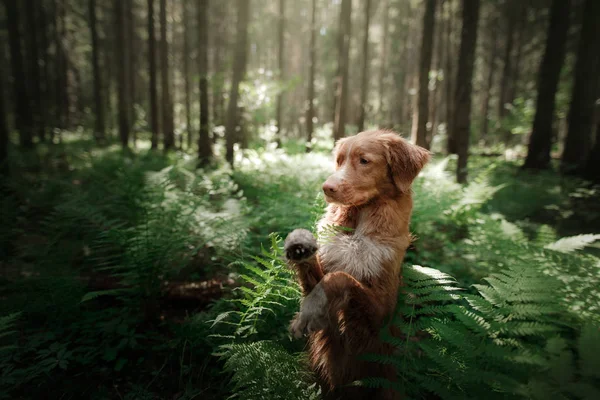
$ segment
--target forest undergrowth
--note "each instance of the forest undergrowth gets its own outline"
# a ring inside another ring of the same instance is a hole
[[[318,398],[320,392],[305,364],[302,341],[291,341],[286,328],[299,303],[300,293],[281,257],[281,239],[295,227],[312,228],[324,207],[319,187],[332,168],[330,154],[259,148],[247,151],[234,170],[222,166],[197,171],[194,158],[180,152],[165,156],[144,150],[125,154],[117,147],[98,148],[76,136],[52,147],[39,146],[35,153],[13,153],[13,173],[1,202],[0,349],[0,398],[32,398],[93,399],[161,399],[224,398],[231,395],[246,399]],[[474,158],[469,186],[456,185],[448,172],[454,159],[435,159],[414,183],[415,203],[411,229],[416,238],[405,259],[404,275],[407,285],[394,321],[408,337],[416,335],[424,339],[416,341],[384,337],[398,347],[398,353],[385,359],[371,355],[376,362],[395,364],[399,380],[391,382],[375,379],[361,383],[373,386],[392,385],[410,398],[600,398],[600,309],[599,208],[597,187],[550,173],[522,173],[512,161]]]

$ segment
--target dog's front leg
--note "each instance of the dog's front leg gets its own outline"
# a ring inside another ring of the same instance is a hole
[[[318,246],[316,241],[312,233],[304,229],[296,229],[289,234],[285,240],[284,249],[289,266],[296,271],[298,280],[302,288],[304,296],[308,296],[323,277],[324,274],[317,254]]]

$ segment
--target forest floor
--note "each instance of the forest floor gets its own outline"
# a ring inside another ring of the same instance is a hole
[[[240,285],[238,263],[259,254],[273,232],[283,237],[296,227],[312,229],[324,206],[319,187],[332,168],[328,152],[304,153],[302,147],[291,143],[283,150],[258,148],[246,151],[233,170],[223,165],[204,171],[195,169],[195,157],[180,151],[165,156],[145,149],[125,154],[115,145],[98,149],[94,143],[75,134],[64,137],[62,145],[38,146],[36,152],[12,154],[13,171],[1,207],[0,316],[14,316],[0,320],[0,338],[15,340],[14,346],[0,341],[0,398],[40,398],[51,392],[54,399],[223,398],[228,391],[228,375],[221,373],[221,361],[214,356],[217,339],[211,338],[210,323],[223,303],[214,300],[231,296],[232,289]],[[418,238],[407,255],[406,263],[425,265],[453,275],[465,287],[478,282],[495,268],[477,260],[466,250],[478,226],[485,230],[491,221],[526,241],[548,244],[566,236],[600,232],[599,188],[577,179],[563,177],[553,172],[523,172],[518,163],[500,157],[472,157],[470,161],[470,186],[463,188],[451,182],[453,159],[436,158],[415,185],[415,207],[412,228]],[[592,243],[584,251],[598,255],[600,247]],[[431,182],[442,183],[444,192],[434,192]]]

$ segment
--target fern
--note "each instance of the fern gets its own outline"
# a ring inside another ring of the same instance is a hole
[[[552,250],[564,253],[572,252],[576,250],[580,250],[598,240],[600,240],[600,234],[585,234],[576,236],[563,238],[553,243],[549,244],[544,247],[547,249]]]

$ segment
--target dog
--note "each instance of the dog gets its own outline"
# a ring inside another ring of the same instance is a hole
[[[410,185],[430,158],[430,152],[408,142],[392,131],[377,130],[364,132],[337,141],[334,150],[336,169],[323,185],[324,198],[328,204],[325,215],[318,224],[319,244],[310,231],[299,229],[292,231],[285,240],[284,249],[289,266],[295,270],[303,295],[300,310],[290,324],[290,332],[295,339],[307,334],[310,361],[327,399],[359,399],[366,398],[395,399],[400,394],[390,389],[373,390],[351,384],[355,381],[369,377],[382,377],[395,381],[395,373],[392,367],[361,359],[361,354],[390,354],[394,349],[378,340],[380,331],[393,315],[397,300],[402,260],[411,241],[409,226],[413,203]]]

